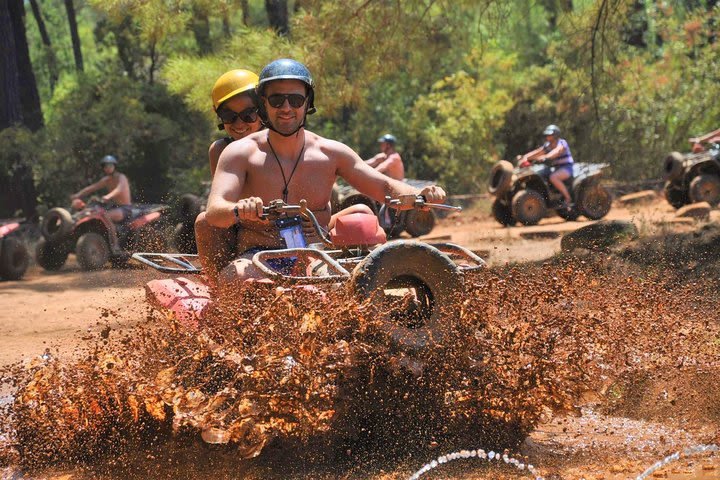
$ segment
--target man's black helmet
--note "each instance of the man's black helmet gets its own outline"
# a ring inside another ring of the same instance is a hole
[[[314,89],[315,85],[310,72],[304,64],[291,59],[279,59],[270,63],[264,67],[260,74],[257,86],[257,92],[260,97],[263,96],[266,85],[270,82],[278,80],[299,80],[306,84],[308,100],[306,114],[312,114],[316,112],[314,105]]]
[[[548,135],[559,136],[561,132],[560,133],[560,128],[556,125],[552,124],[548,126],[547,126],[543,132],[543,135]]]
[[[117,158],[111,155],[106,155],[100,160],[100,164],[102,165],[109,164],[117,165],[118,163]]]
[[[394,135],[390,134],[386,134],[384,135],[378,139],[378,143],[386,142],[394,145],[396,142],[396,138]]]

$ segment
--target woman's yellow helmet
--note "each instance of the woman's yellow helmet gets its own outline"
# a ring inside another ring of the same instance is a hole
[[[242,69],[235,69],[227,72],[220,76],[215,83],[212,90],[212,96],[213,106],[215,110],[224,102],[236,95],[247,92],[254,96],[254,91],[259,79],[258,75],[248,70]]]

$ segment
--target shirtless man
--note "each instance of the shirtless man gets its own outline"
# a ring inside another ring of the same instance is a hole
[[[116,171],[117,159],[111,155],[105,155],[100,162],[105,174],[99,181],[82,189],[78,192],[70,196],[71,200],[77,200],[86,195],[104,188],[109,192],[102,197],[102,202],[112,202],[119,207],[108,210],[108,214],[112,221],[118,223],[128,218],[131,214],[131,196],[129,183],[127,177],[123,174]]]
[[[390,134],[385,134],[377,140],[380,145],[381,152],[372,158],[364,161],[370,166],[374,168],[378,171],[388,176],[397,180],[404,180],[404,166],[401,158],[399,154],[395,149],[396,137]]]
[[[284,246],[274,225],[260,218],[263,206],[275,199],[281,199],[290,204],[297,204],[304,198],[323,228],[332,228],[337,216],[358,211],[372,212],[365,205],[356,205],[331,216],[330,201],[332,186],[338,175],[361,192],[382,203],[386,195],[423,194],[429,202],[442,202],[446,193],[436,185],[420,190],[383,175],[368,165],[351,149],[342,143],[324,138],[304,129],[306,116],[314,112],[314,84],[307,67],[293,60],[281,59],[270,63],[261,72],[257,90],[260,101],[260,114],[269,130],[255,133],[228,146],[221,155],[208,202],[207,219],[213,226],[227,228],[237,223],[243,225],[238,234],[237,252],[243,252],[221,272],[220,285],[232,287],[247,279],[264,277],[251,263],[252,255],[260,249],[280,248]]]
[[[261,129],[262,125],[257,111],[258,101],[255,93],[258,77],[256,73],[243,69],[235,69],[222,74],[214,84],[211,95],[213,103],[213,108],[220,122],[218,128],[227,132],[229,136],[216,140],[210,145],[208,154],[211,178],[215,173],[220,155],[229,144]],[[235,229],[222,229],[211,226],[207,221],[205,212],[201,212],[196,219],[194,227],[198,254],[208,281],[211,285],[215,284],[218,273],[233,257],[236,234]]]

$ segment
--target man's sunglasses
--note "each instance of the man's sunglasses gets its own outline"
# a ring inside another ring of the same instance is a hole
[[[246,123],[251,123],[256,122],[258,118],[257,109],[253,107],[244,110],[240,112],[235,112],[227,108],[218,109],[216,113],[221,120],[225,124],[231,124],[235,122],[238,118],[242,121]]]
[[[286,99],[288,100],[289,104],[292,108],[299,108],[306,102],[306,97],[300,94],[272,94],[267,97],[269,103],[271,107],[276,108],[280,108],[284,104]]]

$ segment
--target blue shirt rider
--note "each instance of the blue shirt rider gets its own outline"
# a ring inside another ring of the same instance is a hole
[[[564,201],[563,207],[568,209],[572,208],[572,200],[569,191],[563,182],[573,176],[573,160],[569,145],[565,139],[560,138],[560,130],[558,126],[554,125],[549,125],[543,132],[546,138],[546,142],[540,147],[532,151],[527,153],[520,158],[521,162],[544,162],[547,160],[552,160],[552,169],[550,174],[548,169],[544,174],[549,173],[549,179],[553,186],[562,194]]]

